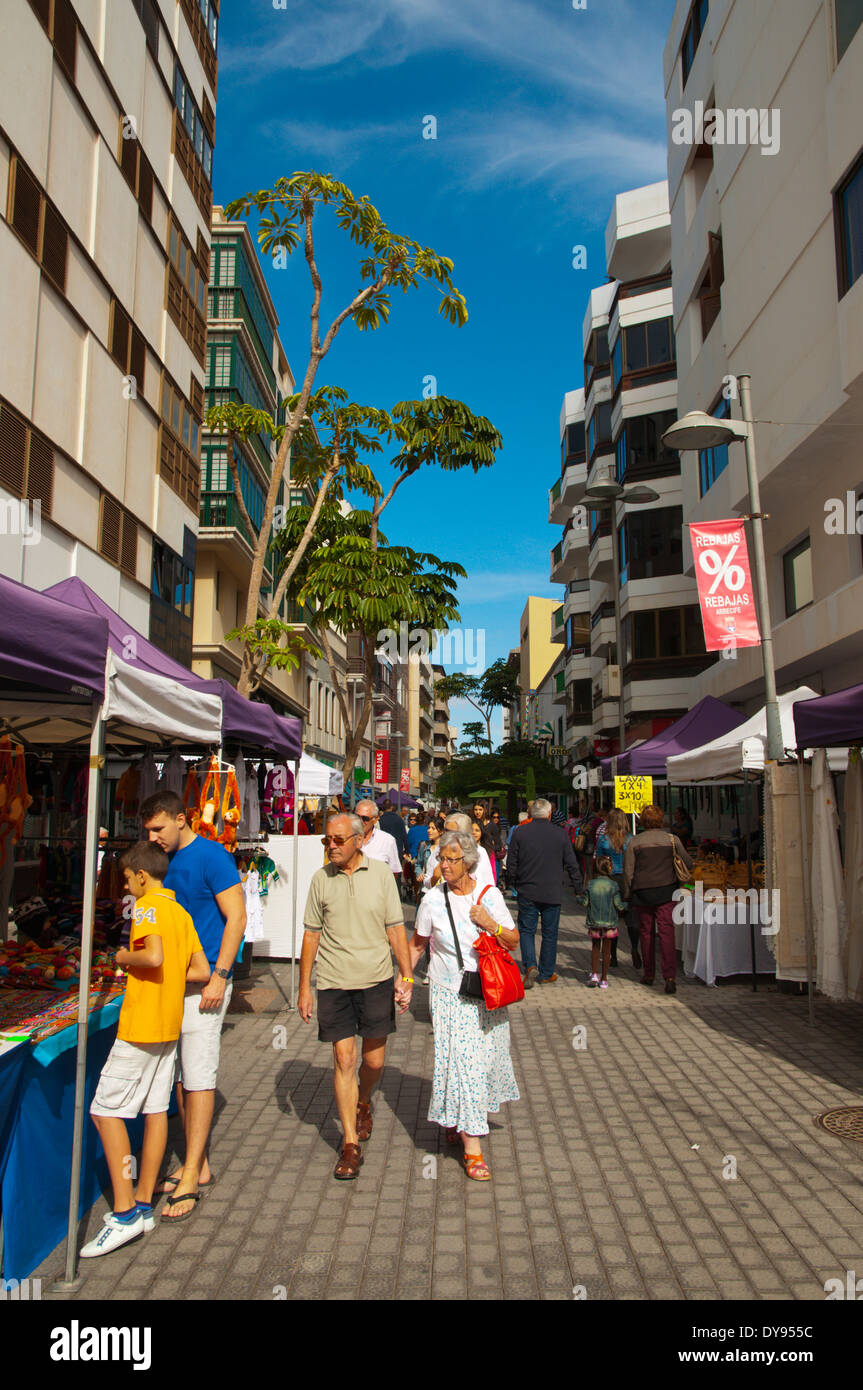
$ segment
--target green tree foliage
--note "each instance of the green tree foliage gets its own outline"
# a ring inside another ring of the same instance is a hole
[[[503,658],[494,662],[480,678],[456,672],[439,679],[435,686],[443,699],[465,699],[480,713],[485,724],[489,750],[493,745],[491,735],[491,717],[495,708],[512,704],[519,699],[518,668]]]

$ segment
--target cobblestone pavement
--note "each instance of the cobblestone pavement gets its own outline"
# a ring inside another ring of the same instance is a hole
[[[816,1028],[808,1027],[806,999],[778,993],[772,983],[730,983],[715,989],[681,979],[676,997],[640,986],[623,947],[607,993],[585,989],[590,954],[581,912],[569,898],[562,919],[557,984],[534,989],[510,1011],[514,1060],[522,1099],[494,1117],[485,1149],[494,1182],[470,1183],[427,1115],[433,1054],[427,990],[419,988],[391,1043],[359,1181],[338,1183],[331,1178],[340,1136],[332,1097],[331,1047],[316,1041],[316,1028],[286,1010],[291,967],[256,964],[244,1011],[228,1015],[210,1157],[218,1181],[189,1221],[175,1230],[162,1228],[113,1255],[84,1266],[83,1299],[450,1299],[824,1299],[824,1281],[863,1267],[863,1148],[815,1128],[812,1118],[828,1108],[859,1103],[863,1085],[863,1007],[816,1001]],[[64,1260],[61,1247],[37,1271],[47,1293]],[[108,1204],[100,1199],[82,1226],[81,1243],[97,1230]]]

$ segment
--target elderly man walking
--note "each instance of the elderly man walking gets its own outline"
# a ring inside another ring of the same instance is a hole
[[[341,814],[328,818],[325,839],[330,862],[313,875],[305,908],[298,1008],[303,1020],[310,1022],[314,1006],[311,982],[312,966],[317,962],[318,1040],[333,1043],[335,1099],[343,1129],[343,1146],[333,1176],[341,1180],[356,1179],[363,1161],[361,1146],[372,1134],[371,1094],[383,1071],[387,1036],[396,1030],[395,1010],[404,1011],[410,1003],[413,983],[401,904],[393,875],[385,864],[370,857],[364,847],[365,828],[357,815]],[[362,1062],[357,1080],[356,1034],[362,1038]],[[395,954],[400,973],[394,985],[391,953]]]
[[[568,834],[564,828],[551,822],[552,806],[546,799],[537,799],[529,805],[529,820],[522,824],[513,836],[508,854],[507,872],[518,898],[518,922],[525,989],[531,989],[537,980],[541,985],[557,981],[555,970],[564,871],[568,874],[575,894],[581,892],[583,879]],[[536,962],[535,939],[538,922],[541,922],[542,935],[539,969]]]
[[[368,799],[357,803],[355,814],[362,823],[364,838],[362,850],[367,857],[387,864],[393,873],[398,875],[397,885],[400,889],[402,869],[400,854],[394,837],[382,828],[379,823],[379,812],[375,803]]]

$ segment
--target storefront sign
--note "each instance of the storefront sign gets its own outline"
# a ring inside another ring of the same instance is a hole
[[[374,756],[374,782],[378,784],[386,784],[389,779],[389,763],[390,755],[388,750],[376,750]]]
[[[653,777],[633,776],[617,776],[615,780],[615,806],[628,814],[634,814],[639,815],[645,806],[653,804]]]
[[[744,523],[738,519],[689,525],[707,651],[726,651],[761,645],[761,638],[756,613]]]
[[[410,768],[402,768],[400,775],[400,790],[403,792],[409,792],[410,786]]]

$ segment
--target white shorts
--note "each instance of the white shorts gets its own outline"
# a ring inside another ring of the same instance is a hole
[[[201,1012],[200,999],[204,984],[187,984],[184,1006],[184,1016],[179,1040],[177,1077],[186,1091],[200,1091],[215,1090],[220,1056],[221,1034],[224,1017],[232,994],[232,982],[226,982],[225,993],[221,1008],[217,1011]]]
[[[139,1115],[167,1112],[170,1101],[177,1041],[143,1044],[116,1039],[104,1066],[90,1110],[91,1115],[131,1119]]]

